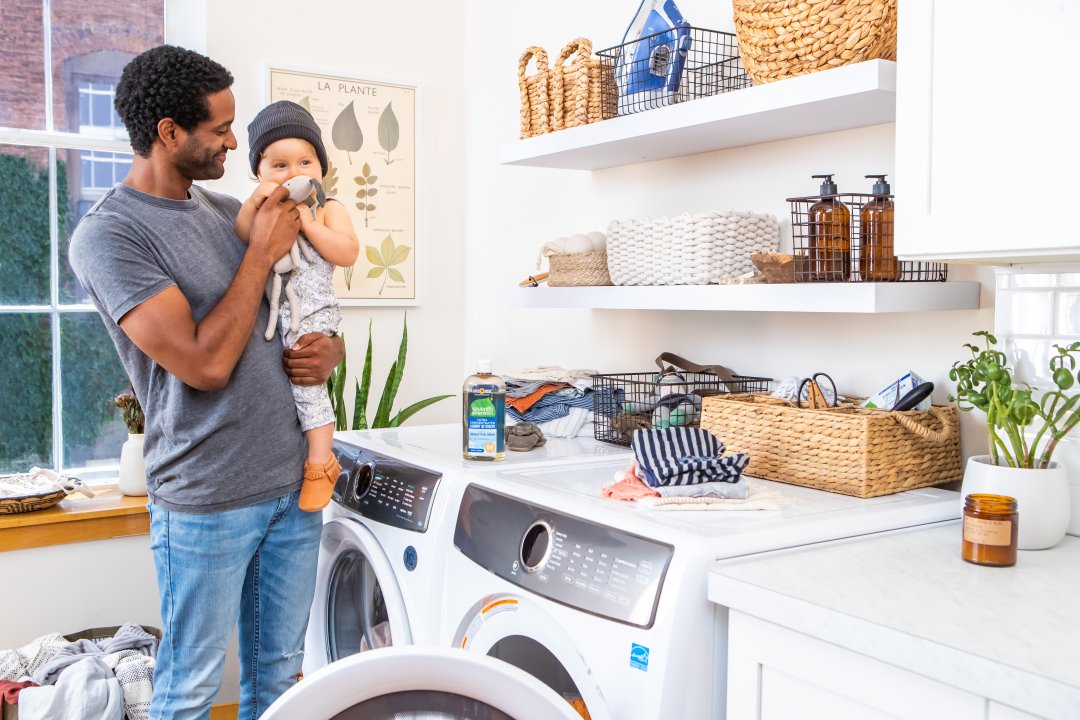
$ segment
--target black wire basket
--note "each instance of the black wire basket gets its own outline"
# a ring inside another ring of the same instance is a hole
[[[892,195],[844,193],[840,194],[788,198],[791,210],[792,239],[794,260],[794,278],[796,282],[908,282],[947,281],[947,263],[898,260],[892,245],[894,233],[892,212],[864,215],[869,219],[865,224],[863,210],[876,201],[893,199]],[[839,200],[847,209],[847,219],[843,218],[843,212],[821,213],[814,208],[820,201]]]
[[[617,107],[617,115],[624,115],[749,87],[751,83],[741,63],[735,34],[694,27],[675,28],[602,50],[596,51],[605,72],[601,72],[601,92],[603,107]]]
[[[633,430],[673,427],[696,427],[700,425],[702,397],[721,394],[760,392],[767,391],[770,378],[735,375],[733,380],[724,380],[715,374],[680,371],[674,372],[647,372],[593,375],[594,436],[596,440],[629,447]]]

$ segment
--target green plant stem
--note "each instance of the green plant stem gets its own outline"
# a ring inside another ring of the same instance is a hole
[[[1056,430],[1051,430],[1051,438],[1048,442],[1039,460],[1038,467],[1043,468],[1048,467],[1052,456],[1059,442],[1080,423],[1080,408],[1073,409],[1073,406],[1080,405],[1080,394],[1069,399],[1062,408],[1059,414],[1051,419],[1047,419],[1044,429],[1052,425],[1055,429],[1059,420],[1068,414],[1061,427]],[[1071,408],[1073,411],[1069,414]]]

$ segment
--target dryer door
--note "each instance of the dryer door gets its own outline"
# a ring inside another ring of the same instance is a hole
[[[378,718],[427,718],[434,720],[581,720],[581,716],[566,702],[536,679],[507,663],[455,649],[411,646],[384,648],[350,657],[319,670],[292,687],[270,706],[262,716],[262,720],[370,720]]]
[[[306,640],[304,671],[310,673],[334,661],[372,649],[393,645],[412,644],[412,635],[404,601],[387,557],[370,530],[358,522],[347,518],[336,518],[325,523],[322,531],[315,596],[312,606]]]
[[[593,720],[610,720],[607,703],[591,669],[587,665],[577,645],[588,638],[571,638],[569,632],[535,602],[515,595],[501,594],[489,597],[474,607],[471,615],[463,619],[454,637],[454,646],[482,656],[486,655],[516,666],[541,682],[561,697],[584,717]]]

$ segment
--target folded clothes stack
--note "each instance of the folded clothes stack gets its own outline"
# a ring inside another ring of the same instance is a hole
[[[780,508],[780,493],[752,485],[741,473],[750,460],[746,454],[723,455],[725,446],[706,429],[678,427],[659,429],[638,429],[633,434],[631,445],[636,459],[625,472],[616,477],[615,484],[602,488],[602,495],[611,499],[634,500],[653,509],[742,509],[771,510]]]
[[[586,369],[566,369],[556,366],[545,366],[502,374],[507,386],[506,410],[509,422],[530,422],[536,424],[546,437],[574,437],[580,434],[592,434],[590,426],[593,418],[592,407],[592,377],[597,371]]]

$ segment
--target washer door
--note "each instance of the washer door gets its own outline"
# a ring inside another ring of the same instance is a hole
[[[586,664],[577,644],[569,634],[569,629],[562,626],[536,603],[524,598],[508,594],[488,597],[474,607],[474,613],[463,620],[454,638],[455,647],[495,658],[511,664],[537,679],[563,699],[564,703],[574,708],[583,717],[593,720],[610,720],[611,716],[594,674]]]
[[[321,538],[316,589],[306,639],[304,671],[310,673],[334,661],[369,650],[392,645],[412,644],[412,636],[402,595],[387,557],[370,530],[358,522],[347,518],[336,518],[325,523]]]
[[[380,720],[392,718],[423,718],[430,720],[581,720],[581,716],[553,691],[528,674],[505,662],[455,649],[411,646],[384,648],[349,657],[319,670],[292,687],[270,706],[262,716],[262,720]]]

